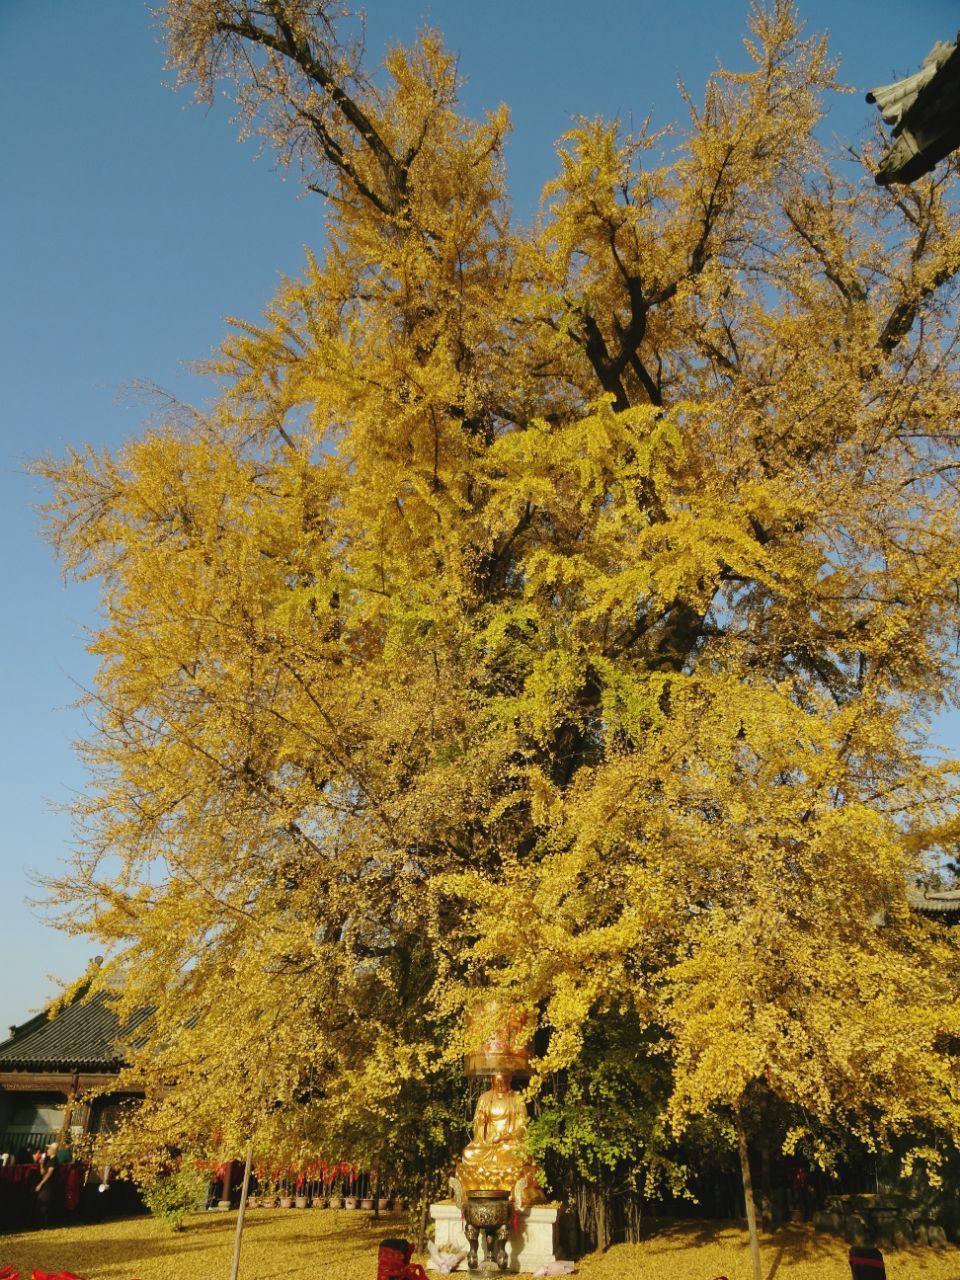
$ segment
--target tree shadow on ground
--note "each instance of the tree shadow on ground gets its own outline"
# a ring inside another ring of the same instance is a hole
[[[700,1219],[688,1220],[648,1219],[643,1228],[640,1246],[646,1262],[667,1277],[700,1250],[709,1251],[711,1259],[723,1257],[720,1268],[749,1269],[749,1238],[744,1224],[723,1220]],[[823,1274],[834,1274],[839,1263],[845,1263],[844,1246],[832,1238],[816,1235],[810,1227],[792,1225],[761,1237],[761,1259],[763,1280],[783,1280],[784,1274],[795,1261],[816,1262],[827,1268]]]
[[[96,1224],[81,1224],[0,1236],[0,1267],[12,1263],[25,1277],[35,1268],[56,1273],[64,1269],[94,1280],[130,1280],[142,1273],[172,1277],[220,1272],[233,1247],[236,1213],[193,1214],[183,1232],[173,1232],[143,1215]],[[386,1235],[397,1235],[402,1224],[337,1212],[268,1210],[249,1212],[244,1226],[244,1256],[250,1259],[259,1280],[306,1277],[336,1277],[340,1266],[344,1269],[366,1257],[375,1260],[377,1243]]]
[[[684,1254],[699,1249],[723,1250],[748,1274],[749,1240],[744,1223],[714,1220],[676,1220],[648,1219],[644,1226],[641,1246],[647,1259],[656,1260],[666,1277]],[[762,1280],[786,1280],[792,1269],[813,1264],[824,1277],[849,1278],[848,1246],[842,1238],[814,1230],[811,1224],[789,1224],[761,1236]],[[921,1247],[886,1251],[887,1271],[892,1280],[899,1274],[922,1275],[926,1272],[942,1276],[946,1256],[942,1250],[938,1255]],[[959,1258],[955,1276],[960,1280],[960,1262]]]

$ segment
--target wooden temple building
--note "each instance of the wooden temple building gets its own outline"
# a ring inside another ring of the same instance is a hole
[[[104,992],[87,999],[82,989],[72,1001],[54,1011],[48,1010],[9,1030],[9,1037],[0,1044],[0,1152],[22,1160],[56,1140],[69,1145],[88,1135],[109,1131],[128,1096],[108,1090],[124,1062],[125,1050],[142,1043],[145,1025],[153,1010],[143,1008],[122,1025]],[[103,1091],[91,1101],[85,1096],[94,1091]]]

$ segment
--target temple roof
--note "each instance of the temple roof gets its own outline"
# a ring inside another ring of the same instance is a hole
[[[952,923],[960,920],[960,890],[927,890],[917,887],[910,887],[907,892],[908,905],[920,914],[940,920],[944,923]]]
[[[64,1071],[120,1068],[124,1061],[126,1049],[138,1047],[145,1042],[146,1021],[154,1011],[148,1007],[137,1011],[122,1024],[111,1003],[109,994],[101,991],[88,999],[82,991],[73,1001],[53,1012],[48,1009],[20,1026],[11,1028],[11,1036],[0,1044],[0,1070],[33,1070]]]
[[[937,163],[960,145],[960,36],[956,43],[938,42],[928,55],[919,71],[899,81],[872,89],[866,99],[879,105],[884,122],[892,125],[893,144],[882,160],[876,174],[877,184],[910,183],[933,170]]]

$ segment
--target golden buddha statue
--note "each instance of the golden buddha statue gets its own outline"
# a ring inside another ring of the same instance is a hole
[[[479,1098],[474,1116],[473,1140],[464,1150],[455,1175],[464,1193],[500,1191],[511,1195],[519,1207],[544,1202],[545,1198],[539,1183],[539,1171],[526,1152],[524,1138],[527,1125],[527,1111],[522,1096],[512,1090],[509,1076],[503,1072],[495,1072],[490,1087]]]

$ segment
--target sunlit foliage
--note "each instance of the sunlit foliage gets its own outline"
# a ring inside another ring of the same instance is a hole
[[[558,169],[534,226],[512,223],[504,193],[505,108],[476,123],[457,112],[456,64],[433,32],[365,75],[347,16],[324,0],[171,0],[161,14],[174,67],[206,97],[223,74],[234,84],[244,114],[327,200],[327,246],[254,324],[236,323],[214,367],[224,389],[210,412],[184,413],[109,456],[85,449],[43,466],[54,486],[49,528],[68,571],[99,582],[104,614],[90,645],[100,661],[85,752],[95,783],[77,809],[84,845],[57,890],[73,925],[104,940],[128,1005],[156,1005],[155,1032],[132,1070],[155,1099],[138,1120],[140,1141],[238,1144],[254,1124],[265,1142],[372,1146],[455,1056],[463,1003],[477,986],[495,986],[539,1011],[543,1076],[578,1063],[587,1016],[629,1011],[670,1080],[664,1116],[674,1127],[767,1089],[814,1123],[844,1124],[871,1141],[904,1131],[959,1132],[957,944],[909,914],[905,890],[955,839],[956,776],[927,749],[929,717],[955,698],[960,538],[956,301],[960,230],[952,163],[909,190],[875,190],[868,157],[832,155],[818,129],[835,70],[786,0],[752,12],[743,70],[716,72],[681,130],[665,134],[582,118],[558,144]]]

